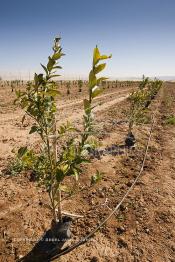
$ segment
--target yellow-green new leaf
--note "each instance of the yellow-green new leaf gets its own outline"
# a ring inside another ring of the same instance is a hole
[[[112,57],[112,54],[108,56],[106,55],[99,56],[101,57],[98,59],[103,60],[108,59]]]
[[[97,45],[94,49],[93,58],[93,65],[95,66],[98,62],[100,58],[100,53],[98,48]]]
[[[59,185],[59,189],[64,192],[66,193],[70,193],[71,190],[69,190],[71,189],[64,185]]]
[[[62,54],[58,52],[59,53],[55,53],[52,57],[52,59],[57,60],[60,58],[61,58]]]
[[[107,63],[102,63],[104,64],[101,64],[96,67],[95,66],[94,73],[97,74],[103,70],[105,68],[106,64]]]
[[[53,90],[48,90],[46,93],[47,96],[53,96],[53,97],[57,95],[60,95],[60,91],[59,91],[55,89],[51,89]]]
[[[65,175],[67,171],[68,171],[69,167],[69,165],[67,164],[63,164],[65,165],[61,165],[61,170],[62,170]]]
[[[91,70],[89,76],[89,88],[91,89],[96,85],[97,81],[96,77],[93,71],[94,70]]]
[[[79,177],[78,171],[75,169],[73,169],[74,174],[73,174],[75,178],[76,181],[78,181]]]
[[[98,96],[98,95],[102,93],[102,91],[103,91],[100,87],[96,86],[92,89],[92,98],[94,98]]]

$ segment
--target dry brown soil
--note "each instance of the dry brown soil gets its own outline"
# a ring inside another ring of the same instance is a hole
[[[97,261],[102,262],[108,261],[129,262],[175,262],[175,125],[165,125],[165,118],[170,114],[175,114],[175,84],[165,83],[162,91],[153,102],[150,109],[153,113],[157,107],[156,122],[143,174],[133,190],[120,209],[94,237],[91,241],[57,260],[63,262]],[[29,252],[37,241],[50,226],[51,213],[48,207],[49,199],[44,189],[38,187],[36,182],[31,181],[29,173],[23,173],[14,177],[5,175],[4,170],[13,156],[12,149],[25,145],[38,147],[39,142],[38,137],[28,134],[31,122],[28,118],[24,126],[20,123],[23,112],[12,104],[15,96],[8,87],[0,88],[0,199],[0,261],[5,262],[15,261]],[[136,149],[119,156],[107,155],[97,159],[93,159],[91,164],[85,165],[79,183],[80,188],[85,188],[70,198],[66,199],[62,202],[63,209],[69,212],[83,215],[83,218],[75,219],[72,225],[72,238],[69,243],[74,243],[92,230],[116,205],[131,185],[139,170],[143,158],[145,145],[148,137],[151,124],[150,122],[134,129],[137,140]],[[95,103],[99,104],[95,111],[96,127],[102,147],[123,143],[127,130],[127,125],[125,111],[128,106],[127,97],[132,88],[125,87],[121,88],[111,88],[104,91],[100,98],[96,99]],[[63,90],[62,102],[58,102],[58,124],[70,120],[76,125],[82,125],[82,98],[86,96],[86,92],[78,93],[75,87],[68,98]],[[90,188],[90,179],[97,169],[104,173],[103,180]]]

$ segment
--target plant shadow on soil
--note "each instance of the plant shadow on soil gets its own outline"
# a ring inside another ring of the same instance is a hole
[[[119,145],[121,146],[115,145],[111,145],[113,146],[109,146],[104,149],[93,149],[89,150],[89,154],[91,158],[91,159],[95,159],[95,158],[99,160],[103,157],[101,156],[110,155],[115,156],[119,155],[123,155],[125,153],[124,149],[125,151],[125,145]]]
[[[17,261],[20,262],[50,262],[52,257],[59,253],[61,249],[67,240],[68,241],[71,237],[70,227],[71,225],[72,220],[69,216],[64,216],[62,222],[52,223],[51,228],[44,233],[44,234],[29,253],[25,256]]]
[[[110,146],[108,146],[104,149],[99,149],[101,150],[95,149],[91,149],[89,150],[89,154],[92,159],[96,158],[96,159],[100,160],[102,156],[109,155],[115,156],[119,156],[122,155],[126,153],[126,150],[133,148],[131,149],[135,149],[134,148],[135,141],[134,140],[131,144],[131,142],[125,141],[125,144],[120,145],[116,145],[114,144]],[[126,139],[127,141],[127,138]]]

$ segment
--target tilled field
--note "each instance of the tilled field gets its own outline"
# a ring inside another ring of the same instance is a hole
[[[175,201],[174,185],[175,133],[175,126],[166,126],[164,120],[168,114],[175,114],[175,85],[166,83],[163,88],[150,107],[150,111],[154,112],[157,107],[156,120],[148,155],[142,176],[118,212],[99,230],[91,241],[57,260],[64,262],[72,261],[90,261],[151,262],[175,262],[175,211],[174,207]],[[30,173],[23,173],[14,177],[5,175],[4,170],[13,155],[11,149],[26,145],[35,145],[39,143],[37,136],[29,135],[29,124],[31,120],[27,119],[23,126],[20,122],[24,113],[13,105],[14,94],[12,94],[10,89],[1,88],[0,93],[0,146],[0,168],[1,172],[0,185],[1,189],[0,230],[0,251],[1,261],[15,261],[30,252],[36,242],[50,227],[51,213],[48,207],[49,199],[44,189],[37,187],[37,183],[32,181]],[[105,154],[93,159],[91,164],[84,165],[82,174],[80,178],[78,192],[70,198],[63,198],[63,210],[68,212],[82,215],[83,217],[72,221],[72,237],[68,244],[74,243],[92,231],[100,221],[104,219],[117,204],[132,184],[138,173],[142,162],[151,124],[150,122],[134,129],[137,140],[135,150],[128,151],[124,150],[119,154]],[[109,88],[99,97],[95,101],[98,105],[95,109],[96,128],[101,145],[100,149],[123,144],[127,131],[127,118],[125,112],[128,106],[127,97],[133,88],[125,87],[121,88]],[[62,104],[58,101],[58,112],[57,119],[59,124],[70,120],[77,126],[82,126],[82,98],[86,96],[85,91],[81,94],[73,91],[68,98],[64,92]],[[97,184],[90,186],[90,177],[98,170],[104,173],[103,179]],[[30,259],[27,261],[36,261]]]

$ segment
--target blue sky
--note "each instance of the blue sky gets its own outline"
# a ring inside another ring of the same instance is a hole
[[[87,76],[91,65],[92,55],[92,51],[97,43],[102,53],[108,54],[112,53],[113,57],[108,63],[108,67],[105,72],[106,76],[115,77],[140,76],[143,74],[151,76],[166,75],[175,75],[175,0],[66,0],[62,1],[58,0],[7,0],[1,2],[0,29],[0,75],[9,77],[20,76],[28,77],[30,71],[31,78],[34,71],[40,72],[40,62],[45,63],[51,51],[52,41],[55,35],[60,33],[62,37],[62,43],[63,49],[66,55],[62,60],[62,75],[66,77],[73,78],[83,77]]]

